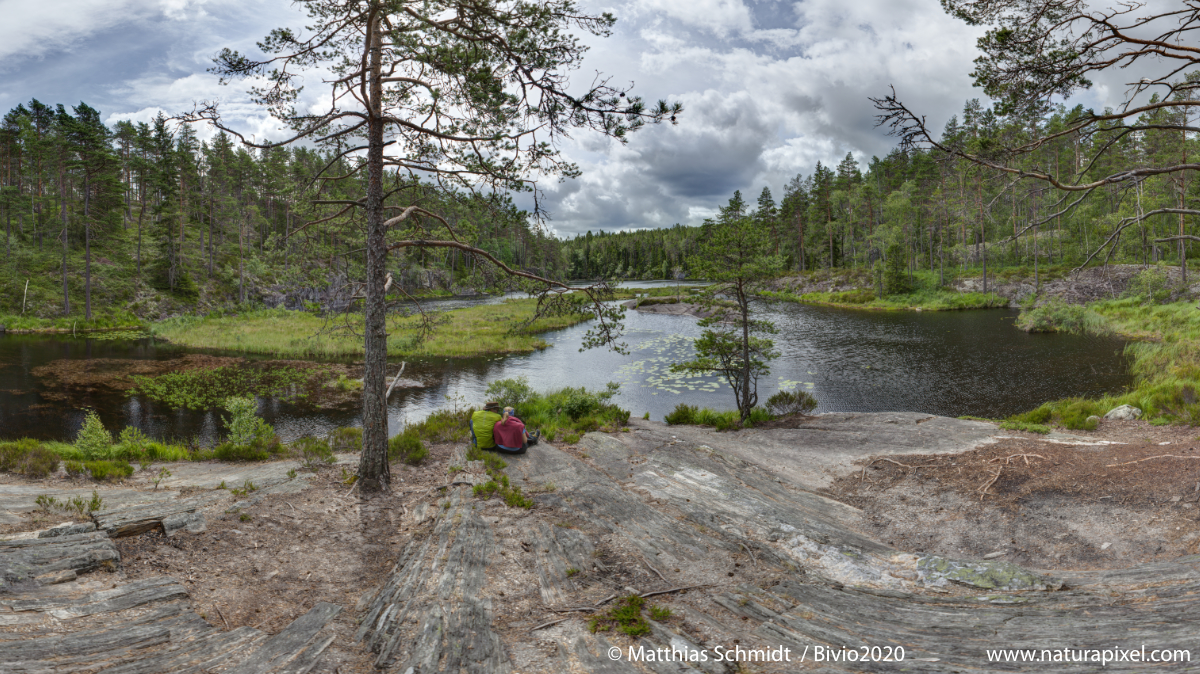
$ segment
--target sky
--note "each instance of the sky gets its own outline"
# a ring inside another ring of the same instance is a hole
[[[700,223],[739,190],[751,204],[767,186],[778,201],[792,176],[811,173],[817,161],[834,166],[849,152],[862,162],[889,153],[896,141],[875,125],[871,96],[883,96],[892,85],[909,107],[927,115],[931,128],[938,129],[970,99],[982,97],[969,78],[980,31],[946,15],[937,0],[801,0],[797,2],[734,0],[579,1],[584,11],[614,13],[619,19],[612,38],[587,38],[590,50],[577,77],[589,81],[595,70],[634,84],[634,92],[652,102],[662,98],[685,106],[678,124],[654,126],[636,132],[627,144],[580,132],[562,145],[564,154],[580,166],[582,177],[562,183],[547,180],[541,186],[552,229],[559,235]],[[121,120],[148,121],[160,110],[171,116],[192,109],[195,100],[220,99],[226,121],[259,138],[276,136],[275,125],[244,95],[244,85],[220,86],[206,68],[223,46],[253,53],[254,43],[276,26],[303,26],[304,16],[287,0],[0,0],[0,113],[34,97],[49,104],[85,102],[100,110],[109,124]],[[1087,96],[1102,101],[1112,94],[1103,82]],[[202,139],[212,131],[197,129]]]

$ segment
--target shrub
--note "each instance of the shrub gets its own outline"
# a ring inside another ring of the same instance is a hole
[[[470,416],[475,410],[471,407],[456,412],[444,408],[435,411],[419,422],[408,425],[405,432],[410,433],[423,440],[432,444],[461,442],[469,436],[468,423]]]
[[[428,456],[429,452],[425,445],[416,433],[406,430],[405,432],[393,437],[389,440],[388,451],[389,460],[400,460],[409,465],[418,465]]]
[[[1136,274],[1130,281],[1123,296],[1140,298],[1142,303],[1162,304],[1168,300],[1171,294],[1170,281],[1165,271],[1157,267],[1149,267]]]
[[[86,470],[84,462],[70,460],[65,462],[64,467],[65,471],[71,476],[76,477],[84,474]]]
[[[486,397],[490,400],[497,401],[502,407],[506,406],[517,407],[534,396],[534,392],[528,381],[527,377],[522,376],[515,378],[505,379],[492,382],[486,389]]]
[[[690,425],[695,423],[694,420],[699,409],[695,406],[679,403],[672,412],[668,413],[664,418],[665,422],[670,425]]]
[[[293,451],[299,454],[305,468],[313,472],[317,472],[321,466],[332,464],[337,461],[327,440],[318,439],[310,436],[305,436],[296,441],[292,446]]]
[[[239,462],[244,461],[266,461],[283,454],[284,448],[277,437],[273,435],[263,440],[256,440],[247,445],[239,445],[232,442],[225,442],[214,448],[211,453],[211,458],[221,461]]]
[[[251,397],[232,397],[225,400],[223,407],[231,416],[227,423],[229,431],[228,442],[236,445],[247,446],[257,442],[262,442],[274,435],[274,430],[267,422],[257,416],[257,402]]]
[[[361,428],[349,427],[343,427],[337,429],[330,434],[329,441],[332,450],[336,452],[359,452],[362,450],[363,436],[363,432]]]
[[[808,414],[816,408],[817,404],[815,397],[805,391],[798,390],[793,392],[781,391],[771,396],[767,401],[767,408],[773,414],[781,416],[793,414]]]
[[[1056,332],[1079,333],[1085,332],[1088,326],[1086,307],[1075,305],[1069,305],[1056,297],[1045,304],[1022,311],[1015,323],[1016,327],[1027,332]]]
[[[31,439],[23,439],[17,441],[0,443],[0,471],[22,474],[29,477],[40,478],[45,477],[57,470],[60,458],[57,454],[41,445],[38,441]]]
[[[108,458],[112,454],[113,442],[111,434],[104,426],[97,413],[93,410],[88,410],[83,424],[76,437],[75,446],[84,456],[90,459]]]
[[[110,479],[121,479],[129,477],[134,471],[133,466],[126,461],[122,460],[98,460],[85,462],[84,467],[94,480],[99,481],[104,481]]]
[[[610,382],[606,386],[606,390],[601,392],[591,392],[583,388],[566,388],[559,394],[563,396],[560,408],[573,420],[577,420],[598,410],[619,391],[619,384]]]

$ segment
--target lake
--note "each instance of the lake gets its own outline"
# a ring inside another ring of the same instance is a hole
[[[781,355],[758,385],[760,402],[781,389],[810,391],[819,401],[818,411],[913,411],[950,416],[1005,417],[1053,399],[1116,392],[1132,383],[1122,339],[1058,334],[1027,334],[1013,327],[1016,310],[984,310],[953,312],[871,312],[778,303],[760,309],[780,329],[775,341]],[[543,335],[552,348],[526,355],[471,359],[430,359],[410,362],[404,375],[426,382],[426,389],[396,389],[389,404],[391,432],[443,405],[480,404],[489,381],[525,375],[536,389],[585,386],[598,389],[611,380],[622,384],[615,401],[635,415],[660,419],[680,402],[720,409],[734,408],[731,389],[714,376],[685,377],[670,372],[670,364],[691,357],[693,340],[701,333],[694,318],[628,312],[626,327],[627,356],[604,350],[579,351],[586,324]],[[88,359],[105,364],[123,360],[170,360],[185,352],[152,339],[118,341],[38,335],[0,335],[0,436],[72,440],[83,419],[82,406],[94,407],[111,429],[133,425],[158,438],[196,438],[208,446],[223,432],[217,413],[167,409],[102,388],[67,390],[49,384],[33,370],[51,363],[70,368]],[[259,410],[287,442],[304,434],[321,434],[337,426],[361,424],[356,410],[314,411],[300,404],[264,398]],[[433,303],[448,308],[498,299],[455,299]]]

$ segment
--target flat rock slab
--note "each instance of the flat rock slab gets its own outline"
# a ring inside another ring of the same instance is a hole
[[[908,412],[883,413],[831,413],[819,415],[795,429],[753,429],[718,433],[709,428],[690,426],[669,426],[660,422],[632,419],[628,422],[639,431],[631,435],[644,451],[675,442],[685,442],[714,449],[759,465],[809,490],[825,488],[837,478],[862,469],[853,462],[873,456],[966,452],[996,441],[996,437],[1012,435],[990,423]]]
[[[115,546],[106,534],[99,532],[91,532],[47,538],[27,538],[0,542],[0,591],[14,591],[24,587],[43,584],[38,578],[44,578],[49,581],[62,572],[69,571],[79,574],[100,569],[115,570],[121,556]]]
[[[222,490],[188,498],[117,509],[107,509],[92,514],[98,530],[113,538],[135,535],[154,529],[161,529],[169,536],[184,528],[193,532],[204,531],[205,521],[202,513],[196,512],[205,507],[227,500],[230,496]]]
[[[58,488],[50,486],[32,485],[0,484],[0,525],[21,524],[24,520],[21,515],[35,510],[39,507],[36,502],[38,497],[44,495],[55,498],[59,502],[68,502],[77,497],[89,502],[95,490],[103,499],[105,509],[112,509],[166,501],[176,498],[178,493],[171,490],[162,489],[155,491],[149,491],[126,488],[112,488],[102,484],[84,488]]]

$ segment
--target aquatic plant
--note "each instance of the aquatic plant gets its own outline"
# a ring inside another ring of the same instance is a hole
[[[304,397],[306,393],[301,388],[312,380],[321,378],[328,368],[315,365],[308,366],[263,367],[252,365],[231,365],[212,368],[199,368],[150,376],[131,376],[135,386],[127,392],[131,396],[142,396],[154,401],[174,408],[207,409],[218,407],[228,398],[252,396],[288,398]]]

